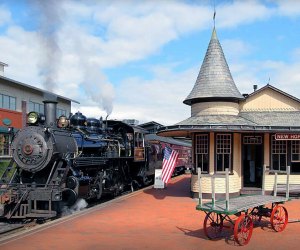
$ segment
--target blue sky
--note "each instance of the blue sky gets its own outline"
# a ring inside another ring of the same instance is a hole
[[[72,112],[80,111],[90,117],[106,116],[108,112],[113,119],[138,119],[140,123],[154,120],[165,125],[170,125],[190,117],[190,107],[182,103],[191,90],[195,82],[209,42],[213,26],[214,1],[216,6],[216,24],[217,34],[224,51],[230,69],[236,84],[241,93],[250,93],[256,83],[259,88],[268,83],[300,99],[300,1],[295,0],[235,1],[208,0],[200,1],[161,1],[157,0],[81,1],[64,0],[60,1],[50,0],[46,1],[32,0],[0,0],[0,61],[10,65],[5,70],[5,76],[76,100],[82,103],[72,105]]]

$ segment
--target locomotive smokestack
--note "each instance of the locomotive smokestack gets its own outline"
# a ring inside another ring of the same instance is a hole
[[[45,101],[43,101],[44,105],[44,114],[46,119],[45,124],[48,126],[53,127],[56,123],[56,111],[57,103],[56,99],[57,99],[55,95],[47,94],[45,94],[44,97],[45,97]]]

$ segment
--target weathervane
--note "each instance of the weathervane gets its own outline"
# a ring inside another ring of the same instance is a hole
[[[215,21],[216,13],[215,0],[214,1],[214,13],[213,17],[214,27],[215,29]]]

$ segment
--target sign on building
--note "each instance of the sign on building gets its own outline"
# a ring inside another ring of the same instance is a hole
[[[275,136],[275,140],[300,140],[300,134],[290,134],[280,133],[276,133]]]

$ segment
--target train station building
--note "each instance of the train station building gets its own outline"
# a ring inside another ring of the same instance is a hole
[[[57,103],[57,116],[64,115],[68,116],[71,111],[71,102],[78,102],[68,98],[31,86],[27,84],[10,79],[4,76],[4,70],[8,65],[0,61],[0,159],[10,157],[10,150],[9,143],[11,140],[10,128],[19,129],[26,126],[26,114],[31,111],[35,111],[40,113],[44,113],[44,106],[43,101],[50,96],[55,96]]]
[[[253,192],[261,192],[263,185],[267,192],[272,192],[275,178],[267,175],[263,184],[263,165],[272,170],[286,170],[287,165],[291,167],[290,184],[300,184],[300,100],[293,96],[269,84],[258,89],[255,84],[253,93],[241,95],[233,79],[216,32],[214,28],[201,68],[194,86],[190,93],[182,103],[191,106],[191,117],[171,126],[166,126],[159,129],[158,135],[172,137],[184,137],[192,139],[192,152],[193,171],[191,182],[191,193],[196,196],[200,187],[197,178],[197,168],[201,168],[202,172],[211,174],[223,172],[227,167],[230,171],[230,195]],[[211,178],[203,178],[201,185],[203,194],[210,198],[211,190]],[[215,183],[216,195],[222,196],[225,192],[225,184],[223,179]],[[279,175],[279,181],[283,182],[287,175]]]

